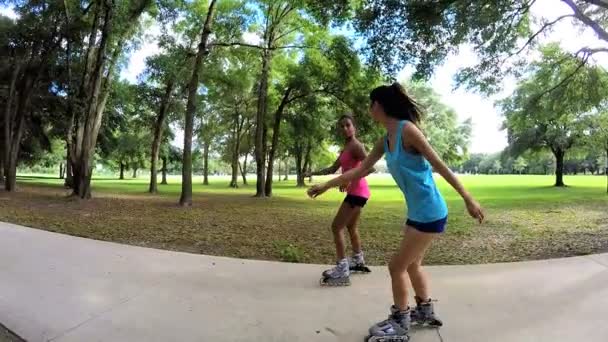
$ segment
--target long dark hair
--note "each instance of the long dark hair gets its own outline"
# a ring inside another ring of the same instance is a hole
[[[346,114],[342,114],[337,121],[337,124],[340,124],[341,121],[345,119],[349,119],[352,125],[355,126],[355,122],[354,117],[351,113],[344,113]]]
[[[370,103],[377,102],[383,107],[385,113],[389,116],[399,120],[407,120],[412,122],[417,125],[422,121],[423,112],[419,104],[407,94],[403,86],[397,82],[393,83],[394,84],[380,86],[374,89],[370,93]]]

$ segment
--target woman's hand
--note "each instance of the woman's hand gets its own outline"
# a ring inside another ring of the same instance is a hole
[[[466,199],[465,202],[467,209],[468,213],[474,218],[478,220],[480,224],[483,223],[483,222],[485,218],[483,210],[478,202],[477,202],[473,199]]]
[[[330,188],[327,184],[328,183],[325,183],[321,184],[315,185],[308,189],[307,193],[309,197],[314,198],[318,197],[319,196],[325,192]]]
[[[341,192],[345,192],[348,188],[350,184],[351,183],[346,182],[346,183],[341,184],[339,188],[340,193]]]

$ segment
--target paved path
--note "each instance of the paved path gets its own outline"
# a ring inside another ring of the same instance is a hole
[[[325,266],[256,261],[188,254],[136,247],[85,239],[0,223],[0,322],[29,341],[266,341],[361,341],[370,325],[386,316],[390,301],[389,277],[384,267],[373,268],[373,274],[353,277],[353,286],[346,288],[319,288],[317,279]],[[434,293],[440,300],[436,308],[446,324],[441,330],[420,330],[414,332],[412,342],[511,342],[608,341],[608,254],[533,262],[469,266],[445,266],[427,267],[432,276]]]

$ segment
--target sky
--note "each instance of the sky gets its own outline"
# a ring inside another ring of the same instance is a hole
[[[486,97],[463,88],[454,89],[453,78],[459,68],[473,64],[477,57],[469,46],[462,46],[456,54],[450,56],[436,70],[430,81],[431,85],[440,96],[443,102],[455,109],[461,121],[471,118],[473,126],[470,149],[471,153],[490,153],[502,151],[507,144],[506,132],[500,130],[503,120],[500,113],[494,105],[496,101],[509,95],[515,87],[514,79],[505,79],[502,86],[503,91],[491,97]],[[540,38],[542,43],[557,41],[564,49],[574,52],[584,46],[605,46],[606,44],[596,38],[594,33],[589,29],[580,32],[567,19],[555,25],[551,33]],[[137,51],[133,52],[126,67],[121,72],[121,78],[135,83],[139,74],[144,70],[146,58],[159,52],[157,47],[152,38],[159,33],[158,28],[152,27],[148,33],[150,38]],[[537,0],[530,12],[538,19],[552,20],[563,14],[571,14],[571,9],[558,0]],[[593,57],[593,61],[608,68],[608,54],[599,54]],[[0,14],[15,17],[14,13],[10,8],[0,7]],[[254,42],[257,38],[255,34],[245,33],[243,37],[245,41]],[[174,142],[178,147],[183,141],[183,135],[177,132]],[[408,75],[408,69],[403,69],[397,79],[402,79]]]

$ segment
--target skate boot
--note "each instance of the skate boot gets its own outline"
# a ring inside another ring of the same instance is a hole
[[[410,312],[409,308],[406,310],[400,310],[393,305],[391,308],[391,313],[387,320],[382,321],[372,326],[369,330],[369,335],[365,338],[364,342],[409,342],[410,340],[409,334],[410,322]]]
[[[412,323],[417,325],[433,327],[441,327],[443,324],[441,320],[435,315],[434,310],[434,306],[432,300],[430,299],[424,303],[417,295],[415,298],[417,304],[416,308],[412,311],[411,315]]]
[[[337,262],[337,265],[333,268],[324,271],[320,280],[320,286],[346,286],[350,285],[350,279],[349,264],[346,258]]]
[[[370,273],[371,269],[365,265],[365,261],[363,256],[363,252],[359,252],[359,253],[354,254],[349,261],[349,268],[351,272],[356,273]]]

